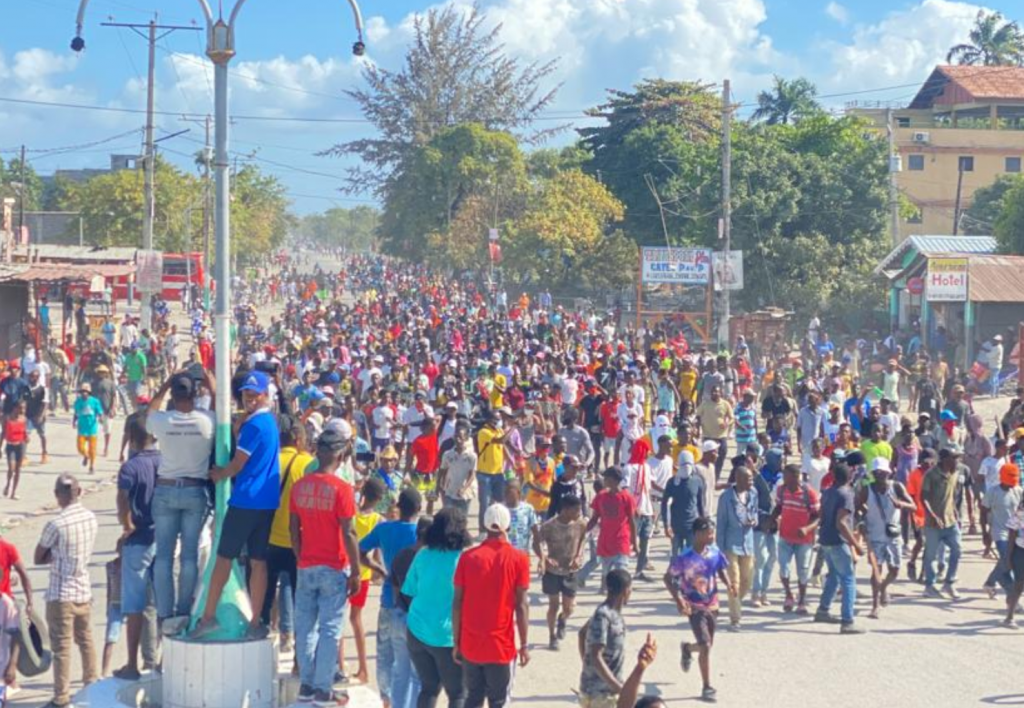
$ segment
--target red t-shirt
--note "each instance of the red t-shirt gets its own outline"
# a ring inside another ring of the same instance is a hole
[[[353,488],[336,476],[321,473],[310,473],[295,483],[291,491],[290,510],[299,520],[301,531],[301,552],[297,562],[299,568],[325,566],[341,570],[348,568],[349,561],[343,540],[340,521],[345,518],[352,519],[356,513]]]
[[[604,437],[609,438],[616,438],[620,432],[621,426],[617,413],[617,409],[619,404],[617,400],[609,400],[601,404],[599,415],[602,425],[602,432]]]
[[[471,662],[479,664],[509,664],[516,656],[515,623],[516,588],[528,589],[530,584],[530,562],[527,554],[515,548],[502,538],[488,539],[479,546],[464,552],[459,558],[454,578],[454,586],[463,590],[459,648],[462,655]]]
[[[815,490],[805,484],[795,492],[791,492],[783,486],[777,490],[777,499],[781,509],[779,520],[779,534],[782,539],[791,544],[798,545],[807,545],[813,543],[815,535],[800,536],[798,530],[809,525],[813,516],[817,516],[820,510],[819,497]]]
[[[414,458],[414,466],[417,473],[424,474],[432,474],[438,469],[439,461],[439,450],[438,439],[434,434],[429,435],[421,435],[411,444],[411,451]]]
[[[0,593],[12,597],[11,580],[11,571],[14,566],[21,561],[19,553],[16,547],[6,540],[0,539]]]
[[[591,502],[592,509],[599,520],[599,534],[597,544],[597,554],[600,558],[618,555],[629,555],[631,548],[630,521],[636,514],[636,500],[630,493],[624,490],[613,492],[604,492],[597,495]]]
[[[26,442],[27,438],[27,419],[20,419],[8,418],[4,424],[4,438],[10,444],[18,445]]]

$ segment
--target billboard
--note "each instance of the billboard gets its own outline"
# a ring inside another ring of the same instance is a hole
[[[726,289],[732,291],[742,290],[744,286],[743,251],[739,250],[730,250],[726,259],[726,252],[720,251],[713,252],[714,290],[719,291]]]
[[[963,302],[967,300],[968,292],[968,258],[929,258],[926,285],[926,296],[928,302]]]
[[[648,284],[706,285],[710,283],[711,273],[711,251],[707,249],[657,247],[643,247],[641,255],[641,283]]]
[[[148,293],[158,293],[163,291],[163,255],[161,251],[140,249],[136,255],[137,266],[136,277],[136,286],[140,291]]]

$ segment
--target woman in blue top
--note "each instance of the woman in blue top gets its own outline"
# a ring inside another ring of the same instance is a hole
[[[423,684],[416,708],[435,708],[442,685],[451,708],[462,708],[465,697],[461,667],[453,659],[452,612],[455,569],[463,549],[470,544],[465,513],[453,506],[441,510],[435,517],[425,536],[425,547],[418,551],[410,567],[402,588],[402,594],[412,598],[407,618],[409,655]]]

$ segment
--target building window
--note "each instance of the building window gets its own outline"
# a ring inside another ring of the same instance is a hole
[[[1008,173],[1021,173],[1022,158],[1018,156],[1019,157],[1005,157],[1005,167],[1004,171]]]
[[[973,156],[961,156],[959,159],[959,163],[958,170],[965,172],[974,172],[974,160]]]
[[[923,171],[925,168],[925,156],[922,154],[910,154],[908,157],[908,169],[911,171]]]

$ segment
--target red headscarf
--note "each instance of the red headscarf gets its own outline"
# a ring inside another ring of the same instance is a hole
[[[641,438],[633,444],[630,455],[629,464],[637,465],[644,464],[650,456],[651,452],[651,446],[646,438]]]

